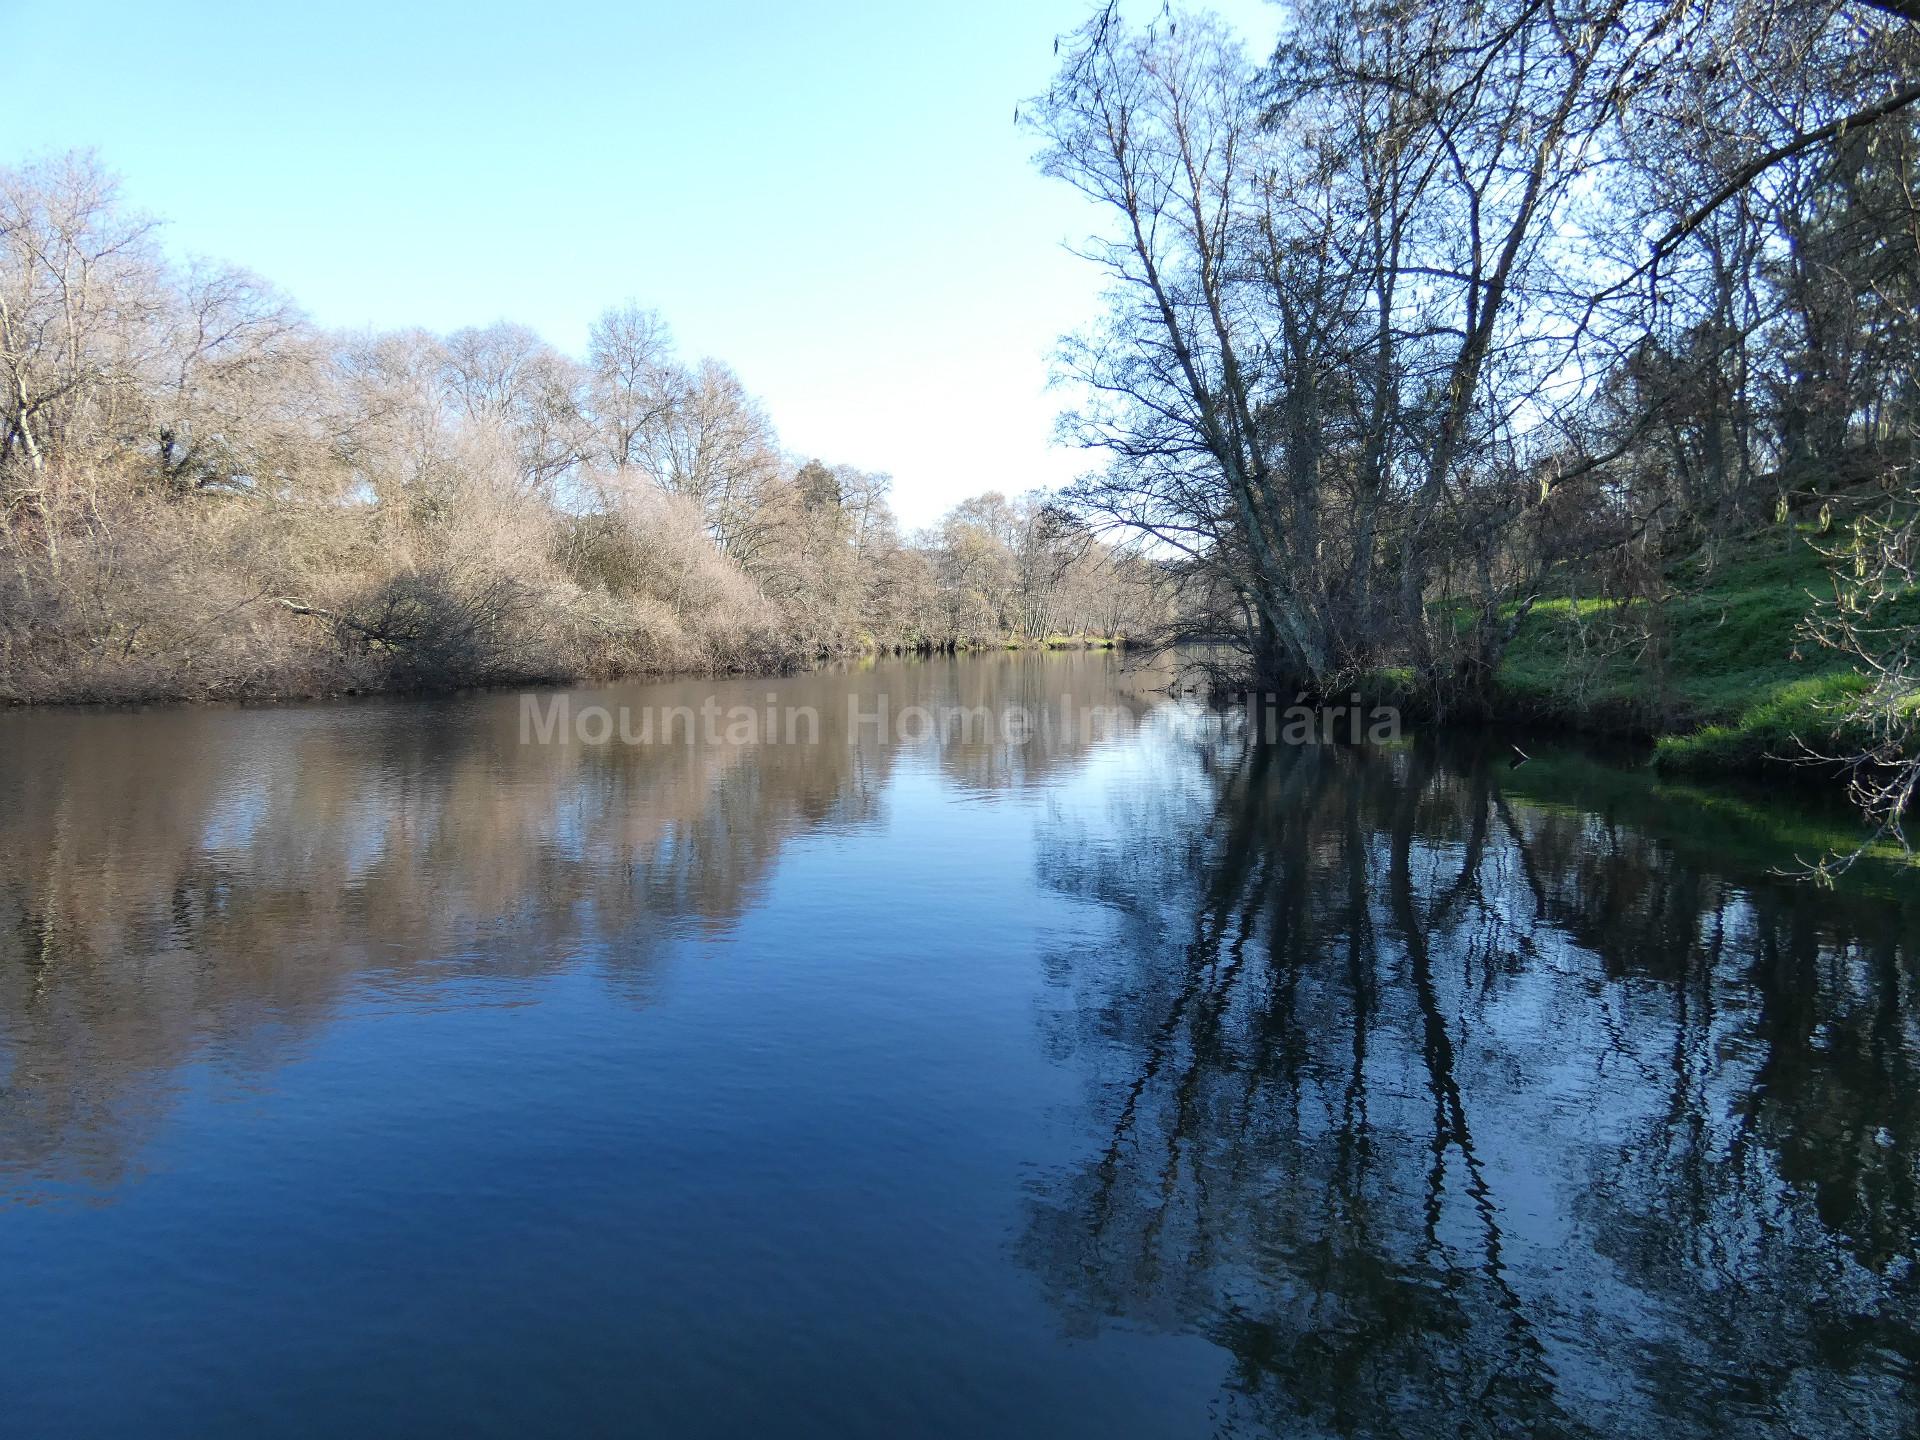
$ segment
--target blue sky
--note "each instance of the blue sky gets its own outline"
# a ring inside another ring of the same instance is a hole
[[[171,249],[241,262],[281,285],[322,325],[451,328],[509,317],[576,354],[597,311],[630,296],[665,313],[686,354],[724,358],[766,402],[789,449],[895,473],[897,509],[915,525],[977,490],[1061,483],[1083,462],[1049,444],[1060,395],[1044,387],[1053,339],[1093,313],[1097,279],[1060,247],[1095,223],[1078,197],[1032,171],[1032,137],[1013,126],[1015,101],[1044,87],[1053,63],[1052,37],[1087,14],[1087,0],[985,0],[953,8],[912,2],[509,5],[101,3],[86,7],[84,43],[57,7],[0,1],[11,59],[0,115],[8,163],[48,150],[96,147],[137,206],[165,218]],[[1218,4],[1263,49],[1278,17],[1258,0]]]

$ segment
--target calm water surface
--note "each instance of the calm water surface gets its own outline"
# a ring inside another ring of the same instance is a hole
[[[1828,823],[1774,797],[1665,788],[1565,748],[1510,769],[1505,747],[1252,748],[1104,657],[1029,657],[579,694],[574,703],[816,705],[821,744],[525,745],[514,695],[277,709],[0,715],[0,1430],[9,1435],[342,1433],[1068,1436],[1457,1433],[1894,1435],[1920,1425],[1920,895],[1889,870],[1822,893],[1768,874]],[[882,738],[847,721],[849,691],[864,705],[1131,704],[1104,736]]]

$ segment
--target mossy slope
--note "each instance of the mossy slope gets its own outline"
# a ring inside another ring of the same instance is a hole
[[[1613,602],[1563,596],[1545,598],[1534,607],[1506,656],[1499,679],[1506,708],[1520,716],[1655,738],[1657,763],[1670,771],[1717,772],[1748,770],[1846,751],[1861,738],[1845,721],[1846,702],[1867,686],[1845,657],[1808,638],[1805,625],[1819,598],[1834,593],[1825,551],[1834,545],[1800,527],[1779,526],[1690,557],[1672,568],[1669,578],[1678,594],[1655,616],[1641,602],[1625,613]],[[1907,595],[1895,607],[1900,619],[1920,621],[1920,595]]]

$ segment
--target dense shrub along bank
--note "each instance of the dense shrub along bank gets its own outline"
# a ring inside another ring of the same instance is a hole
[[[91,157],[67,156],[0,173],[0,701],[29,702],[283,696],[680,671],[782,668],[826,655],[1138,633],[1163,622],[1162,567],[1103,542],[1040,496],[989,492],[960,504],[928,531],[905,535],[887,507],[889,477],[785,454],[769,417],[726,365],[679,360],[661,318],[632,304],[608,310],[594,325],[585,359],[569,358],[516,324],[429,333],[335,334],[317,329],[267,283],[237,268],[170,262],[149,219],[128,213]]]

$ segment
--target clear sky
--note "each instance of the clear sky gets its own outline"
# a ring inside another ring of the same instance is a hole
[[[508,317],[577,355],[599,309],[630,297],[664,312],[687,356],[718,355],[765,401],[790,450],[894,473],[902,518],[919,525],[968,493],[1063,482],[1082,460],[1049,444],[1061,394],[1044,389],[1052,341],[1093,313],[1097,279],[1061,245],[1088,232],[1094,212],[1031,168],[1032,137],[1013,125],[1015,102],[1046,86],[1054,36],[1088,14],[1089,0],[976,0],[972,3],[626,3],[598,0],[567,6],[377,3],[95,3],[84,8],[84,41],[62,7],[0,0],[10,71],[0,102],[6,162],[73,147],[96,147],[134,204],[167,220],[170,248],[243,263],[283,287],[322,325],[449,329]],[[1262,49],[1278,18],[1257,0],[1216,4]]]

